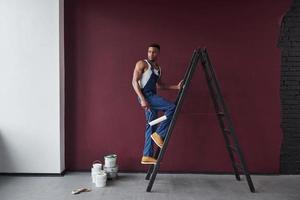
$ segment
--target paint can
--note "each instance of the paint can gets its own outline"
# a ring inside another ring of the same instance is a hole
[[[107,175],[105,171],[102,170],[96,174],[95,183],[97,188],[98,187],[105,187],[106,185]]]
[[[98,170],[102,170],[102,165],[101,161],[97,160],[96,159],[93,163],[93,168],[97,169]]]
[[[96,180],[96,176],[98,172],[99,174],[102,170],[102,165],[100,161],[99,160],[95,160],[92,165],[91,171],[91,175],[92,181],[94,184]]]
[[[104,166],[107,167],[115,167],[116,165],[117,155],[115,154],[109,154],[111,155],[104,156],[105,163]]]
[[[105,162],[104,166],[104,170],[107,174],[107,178],[109,179],[113,179],[117,178],[118,167],[116,163],[117,159],[117,155],[115,154],[111,154],[104,157]]]
[[[118,176],[118,167],[117,165],[113,167],[108,167],[104,166],[104,170],[107,174],[107,179],[116,179]]]

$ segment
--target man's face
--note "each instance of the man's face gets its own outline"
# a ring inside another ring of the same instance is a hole
[[[159,54],[159,50],[155,47],[149,47],[148,50],[148,59],[152,61],[158,60],[157,59]]]

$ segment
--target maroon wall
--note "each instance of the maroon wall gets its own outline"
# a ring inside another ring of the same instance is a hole
[[[280,128],[280,105],[279,90],[280,68],[280,50],[276,47],[279,31],[279,19],[290,6],[290,1],[273,1],[269,0],[255,1],[185,1],[178,3],[171,1],[109,1],[65,0],[66,76],[66,164],[68,170],[88,170],[93,160],[102,159],[105,154],[117,153],[120,171],[143,171],[148,169],[140,164],[144,142],[145,115],[139,105],[131,85],[132,74],[136,61],[146,57],[147,44],[151,42],[161,43],[161,54],[160,61],[165,79],[168,83],[175,84],[181,79],[188,64],[194,48],[206,46],[217,73],[225,99],[230,110],[238,138],[251,172],[264,173],[277,173],[279,169],[279,158],[282,135]],[[215,115],[202,70],[196,72],[176,125],[160,171],[231,172],[231,167],[222,136]],[[158,93],[171,100],[175,99],[177,91],[163,91]]]

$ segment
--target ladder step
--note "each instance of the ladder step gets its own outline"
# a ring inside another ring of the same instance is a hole
[[[232,151],[237,152],[237,149],[234,147],[230,145],[227,146],[232,150]]]
[[[241,164],[240,163],[236,163],[235,161],[234,165],[235,165],[237,169],[243,170],[243,168]]]
[[[228,134],[231,134],[231,131],[230,130],[225,128],[223,131]]]
[[[217,115],[220,116],[224,116],[224,113],[222,112],[218,112]]]

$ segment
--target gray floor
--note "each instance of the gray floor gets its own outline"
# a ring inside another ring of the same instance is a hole
[[[66,200],[70,199],[91,200],[97,199],[118,200],[126,199],[131,200],[156,199],[163,200],[167,199],[178,200],[188,200],[192,199],[211,200],[235,200],[257,199],[272,200],[300,200],[300,175],[282,175],[278,176],[274,175],[251,175],[257,191],[256,193],[250,193],[244,177],[242,175],[242,182],[236,181],[233,175],[214,175],[192,174],[158,174],[151,193],[145,192],[148,181],[144,180],[145,174],[141,173],[119,173],[119,178],[116,180],[111,180],[107,182],[107,186],[103,188],[96,188],[91,181],[90,173],[86,172],[68,172],[65,176],[59,177],[40,177],[18,176],[0,176],[0,199],[3,200]],[[91,192],[87,192],[76,195],[72,195],[70,191],[81,186],[87,187],[93,190]]]

